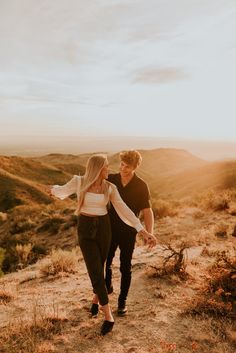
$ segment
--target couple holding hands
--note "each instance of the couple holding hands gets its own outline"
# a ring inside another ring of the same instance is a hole
[[[131,262],[137,233],[142,235],[145,243],[150,248],[156,245],[156,238],[153,234],[153,213],[150,204],[150,196],[147,184],[135,174],[135,170],[140,165],[142,158],[138,151],[133,150],[120,153],[120,173],[108,175],[108,161],[105,155],[93,155],[88,159],[84,176],[75,176],[63,186],[55,185],[49,190],[53,196],[63,199],[73,194],[77,194],[78,234],[79,243],[91,282],[94,294],[90,311],[93,317],[97,315],[100,305],[104,315],[104,320],[101,329],[101,335],[105,335],[113,329],[114,319],[107,295],[113,292],[112,277],[112,262],[117,248],[120,247],[120,262],[121,282],[117,313],[122,316],[127,312],[126,302],[131,280]],[[145,229],[141,223],[138,217],[142,211]]]

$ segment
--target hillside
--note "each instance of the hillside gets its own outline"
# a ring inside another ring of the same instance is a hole
[[[180,149],[162,148],[151,150],[140,150],[143,159],[141,165],[137,171],[138,175],[148,182],[152,195],[155,199],[160,197],[166,199],[171,198],[180,198],[203,192],[209,189],[224,189],[236,187],[236,161],[207,162],[193,155],[187,151]],[[68,167],[75,171],[80,166],[83,168],[90,154],[84,154],[76,156],[72,155],[51,154],[36,159],[59,167],[63,170],[69,170]],[[119,154],[117,153],[112,155],[108,155],[110,172],[116,172],[119,168]]]
[[[148,150],[140,150],[143,159],[141,165],[137,171],[138,174],[148,182],[157,181],[167,176],[174,175],[179,172],[196,168],[207,164],[208,162],[201,160],[185,150],[169,148],[158,148],[160,149]],[[70,155],[64,154],[50,154],[45,156],[34,158],[34,160],[60,167],[64,170],[69,166],[72,168],[84,168],[87,160],[91,154]],[[119,153],[108,155],[109,165],[110,172],[116,172],[119,168]]]
[[[220,189],[235,188],[236,184],[236,161],[214,162],[206,162],[194,156],[185,150],[166,148],[152,150],[140,150],[143,160],[141,166],[137,169],[137,174],[147,181],[153,198],[171,199],[176,198],[178,199],[200,193],[213,188]],[[8,157],[0,156],[1,180],[1,187],[0,210],[7,210],[10,206],[8,205],[26,204],[32,201],[37,203],[37,197],[40,204],[44,198],[49,196],[40,196],[40,192],[44,193],[42,185],[63,184],[74,174],[83,174],[85,170],[85,165],[88,158],[91,154],[71,155],[73,154],[50,154],[48,155],[36,158]],[[119,168],[119,154],[108,155],[110,172],[116,172]]]
[[[17,205],[24,204],[46,204],[52,202],[52,198],[45,192],[44,184],[48,185],[58,183],[64,183],[70,176],[70,174],[64,172],[54,167],[30,159],[19,157],[8,157],[0,156],[0,211],[6,211]]]
[[[41,186],[26,179],[21,178],[4,171],[4,170],[0,169],[0,212],[5,212],[10,209],[18,205],[27,204],[47,204],[52,202],[52,200],[43,189]]]
[[[193,196],[211,189],[218,190],[223,190],[227,189],[236,188],[236,161],[229,161],[227,162],[213,162],[195,169],[188,171],[181,172],[171,176],[167,176],[158,182],[153,180],[150,184],[150,188],[155,191],[153,192],[160,197],[167,198],[180,198],[188,196]]]

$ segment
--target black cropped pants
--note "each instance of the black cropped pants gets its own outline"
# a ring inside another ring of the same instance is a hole
[[[112,279],[112,263],[118,246],[120,250],[120,270],[121,274],[120,291],[118,301],[122,303],[122,302],[126,301],[131,283],[132,271],[132,257],[135,245],[137,231],[133,228],[129,227],[118,227],[112,226],[112,239],[106,263],[106,275],[105,279],[107,288],[111,287]]]
[[[104,265],[107,258],[110,246],[111,240],[111,231],[110,220],[108,214],[103,216],[90,216],[80,215],[78,218],[78,235],[79,245],[81,249],[94,292],[98,297],[100,305],[104,305],[108,304],[108,296],[104,276]]]

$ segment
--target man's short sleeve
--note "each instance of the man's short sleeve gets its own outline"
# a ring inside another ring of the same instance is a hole
[[[139,206],[140,210],[142,210],[146,208],[150,208],[151,206],[150,198],[150,194],[149,189],[146,183],[144,181],[141,188],[141,189],[139,193],[140,198],[139,199]]]

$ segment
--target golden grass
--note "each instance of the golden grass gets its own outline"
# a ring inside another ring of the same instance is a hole
[[[17,353],[21,352],[28,353],[50,353],[54,351],[54,347],[48,340],[52,339],[54,335],[61,333],[63,325],[68,319],[57,317],[42,317],[33,320],[32,322],[24,322],[19,320],[18,323],[10,324],[4,329],[0,333],[0,347],[2,353]]]
[[[161,218],[169,216],[169,217],[173,217],[177,215],[178,213],[178,211],[177,206],[175,202],[173,202],[162,200],[156,200],[152,202],[152,207],[155,219],[156,218]]]
[[[49,258],[46,264],[44,264],[40,267],[40,271],[44,276],[57,275],[57,274],[65,272],[70,273],[75,273],[78,265],[78,256],[75,248],[71,251],[67,251],[60,249],[56,250],[52,250]]]

